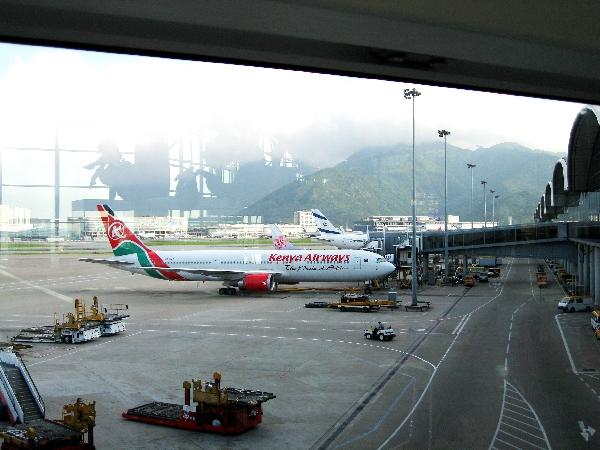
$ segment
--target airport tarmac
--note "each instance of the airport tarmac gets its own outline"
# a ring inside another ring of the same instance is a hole
[[[343,447],[372,432],[385,419],[397,424],[404,413],[390,409],[402,392],[404,408],[415,406],[435,366],[410,354],[465,292],[464,287],[425,286],[419,290],[420,299],[433,302],[431,310],[407,312],[404,308],[367,313],[305,308],[307,301],[337,301],[344,291],[296,291],[225,296],[218,295],[219,283],[168,282],[78,261],[85,254],[56,254],[0,255],[0,341],[7,340],[22,328],[52,324],[54,311],[61,317],[72,310],[75,297],[90,305],[95,294],[101,304],[123,303],[129,306],[125,333],[82,344],[35,344],[21,353],[46,405],[46,418],[61,418],[62,406],[79,398],[96,402],[95,444],[98,449],[247,448],[299,449]],[[263,404],[263,423],[257,427],[234,437],[169,428],[124,420],[120,415],[127,409],[154,401],[184,403],[183,381],[194,379],[208,380],[216,370],[222,374],[222,385],[271,392],[278,397]],[[377,320],[393,326],[397,336],[393,341],[377,342],[366,340],[362,331]],[[395,280],[388,287],[373,293],[372,298],[386,300],[390,291],[397,292],[398,300],[410,303],[411,292],[398,290]],[[405,374],[412,371],[417,383],[408,382]],[[400,366],[404,367],[402,377],[393,377]]]

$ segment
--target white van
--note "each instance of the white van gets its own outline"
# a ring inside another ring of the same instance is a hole
[[[558,304],[558,308],[566,312],[585,311],[591,311],[594,307],[594,302],[592,296],[565,296]]]

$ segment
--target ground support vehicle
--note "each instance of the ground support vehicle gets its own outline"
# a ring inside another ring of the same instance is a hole
[[[11,342],[42,343],[78,343],[85,342],[99,338],[101,335],[101,327],[97,324],[78,323],[74,321],[72,314],[68,314],[66,322],[52,326],[35,327],[22,329],[19,334],[11,338]]]
[[[365,295],[351,293],[342,295],[339,303],[331,303],[326,306],[329,308],[337,308],[340,312],[351,311],[369,312],[378,310],[382,307],[394,308],[398,308],[399,302],[391,300],[378,301],[376,300],[371,300],[369,296],[365,294]]]
[[[20,330],[19,334],[11,338],[11,342],[44,343],[51,343],[60,342],[60,337],[57,337],[55,333],[55,326],[41,326],[39,327],[35,327],[25,328]]]
[[[104,313],[99,313],[98,298],[94,296],[94,303],[89,314],[86,310],[84,303],[80,299],[75,299],[75,314],[68,313],[63,323],[58,322],[55,313],[53,326],[48,326],[25,328],[20,331],[18,335],[14,336],[10,341],[15,342],[40,343],[80,343],[96,339],[102,336],[113,335],[125,331],[125,326],[123,320],[130,316],[126,314],[120,314],[119,310],[128,309],[127,305],[109,305],[118,312],[109,314],[103,304]]]
[[[500,276],[500,270],[502,270],[498,267],[490,267],[488,270],[488,274],[489,276],[498,277]]]
[[[594,306],[593,299],[591,296],[565,296],[558,304],[558,309],[559,309],[565,312],[586,311],[591,312]]]
[[[392,340],[396,335],[390,325],[385,329],[385,325],[380,322],[379,323],[369,328],[364,330],[364,334],[367,339],[377,339],[381,341]]]
[[[471,274],[467,274],[464,278],[464,285],[467,287],[473,287],[475,284],[475,279],[473,275]]]
[[[600,340],[600,326],[599,326],[595,328],[595,334],[596,338]]]
[[[490,269],[490,268],[482,266],[467,266],[467,274],[468,274],[472,275],[475,279],[479,279],[479,275],[482,273],[488,273]],[[458,273],[462,274],[464,270],[462,266],[458,266],[455,272],[455,274],[459,274]]]
[[[331,306],[331,302],[312,302],[305,304],[305,308],[325,308],[329,307],[330,304]]]
[[[537,282],[539,289],[547,287],[547,275],[544,273],[537,273]]]
[[[211,431],[224,434],[237,434],[256,426],[262,422],[262,403],[275,398],[274,394],[261,391],[233,388],[220,388],[221,375],[219,372],[214,372],[212,381],[203,382],[199,380],[185,381],[183,385],[185,393],[185,401],[184,405],[159,402],[154,402],[130,409],[122,414],[122,418],[160,425],[199,431]],[[197,404],[192,406],[190,399]]]
[[[478,264],[479,266],[494,267],[500,265],[502,265],[502,260],[503,259],[492,256],[484,256],[479,258]]]
[[[27,369],[18,352],[7,350],[0,352],[0,400],[0,412],[7,411],[4,418],[5,422],[0,422],[0,436],[3,440],[0,449],[4,450],[41,449],[52,449],[75,450],[94,449],[93,430],[95,423],[95,402],[85,402],[80,398],[74,403],[63,406],[62,420],[50,420],[45,418],[45,410],[44,403]],[[89,441],[84,443],[84,436],[87,432]]]
[[[334,304],[340,312],[353,311],[368,312],[380,310],[381,306],[377,302],[373,302],[369,301],[370,302],[351,302],[343,304]]]

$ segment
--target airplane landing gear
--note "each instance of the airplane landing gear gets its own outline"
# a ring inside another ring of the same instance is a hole
[[[237,291],[236,289],[232,287],[229,287],[225,288],[225,287],[219,289],[219,295],[237,295]]]

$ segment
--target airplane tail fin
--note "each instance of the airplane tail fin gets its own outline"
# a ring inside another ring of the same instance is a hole
[[[317,209],[312,209],[313,216],[315,220],[319,232],[325,234],[341,234],[340,231],[335,228],[321,212]]]
[[[138,254],[141,252],[148,254],[153,252],[141,242],[141,240],[126,226],[124,222],[117,218],[114,212],[107,204],[103,205],[97,205],[98,210],[105,228],[111,247],[115,256],[121,256],[131,254]]]
[[[274,245],[275,249],[282,250],[280,249],[289,250],[295,250],[299,249],[299,248],[291,244],[285,236],[281,232],[278,227],[274,224],[270,224],[271,231]]]

